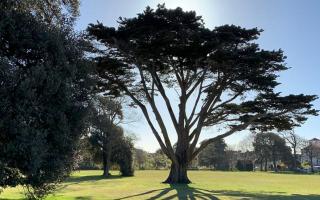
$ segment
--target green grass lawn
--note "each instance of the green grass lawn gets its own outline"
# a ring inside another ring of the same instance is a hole
[[[160,182],[166,178],[168,171],[157,170],[151,171],[147,170],[145,171],[136,171],[134,177],[119,177],[115,171],[111,178],[105,179],[100,176],[101,171],[87,171],[75,172],[72,177],[67,180],[54,195],[49,196],[47,199],[68,200],[86,200],[125,199],[205,199],[240,199],[244,200],[255,199],[296,200],[320,200],[320,175],[314,175],[278,174],[273,173],[251,172],[225,172],[203,171],[190,171],[189,176],[193,183],[188,185],[175,185],[163,184]],[[0,195],[0,199],[23,199],[23,190],[20,188],[8,188]]]

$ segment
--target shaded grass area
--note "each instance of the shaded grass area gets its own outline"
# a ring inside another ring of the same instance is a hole
[[[49,196],[47,199],[52,200],[89,200],[116,199],[120,200],[125,199],[148,199],[152,200],[159,199],[211,199],[215,200],[219,199],[224,200],[232,199],[251,200],[259,199],[284,200],[320,200],[320,175],[315,175],[278,174],[274,173],[254,172],[226,172],[204,171],[190,171],[189,175],[193,183],[188,185],[172,184],[172,185],[160,183],[167,177],[168,171],[157,170],[136,171],[136,176],[132,177],[120,177],[117,172],[113,172],[113,176],[109,178],[105,178],[101,176],[101,171],[92,170],[94,171],[87,171],[75,172],[72,177],[65,181],[54,195]],[[8,188],[0,195],[0,199],[4,199],[19,200],[23,199],[22,188]]]

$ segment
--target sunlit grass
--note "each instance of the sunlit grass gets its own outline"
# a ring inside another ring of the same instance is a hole
[[[320,200],[320,175],[306,175],[284,174],[253,172],[225,172],[203,171],[190,171],[189,176],[193,183],[188,185],[170,185],[160,183],[167,177],[168,171],[146,170],[148,171],[136,171],[134,177],[120,177],[117,172],[113,172],[113,177],[106,179],[101,177],[101,171],[87,171],[75,172],[72,177],[67,180],[55,194],[48,197],[47,199],[67,200],[124,199],[251,199],[298,200],[303,199]],[[23,199],[23,190],[20,188],[8,188],[0,195],[0,199]]]

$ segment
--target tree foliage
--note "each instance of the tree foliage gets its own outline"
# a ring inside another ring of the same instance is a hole
[[[76,147],[84,128],[83,118],[86,111],[86,103],[88,91],[88,63],[84,56],[84,46],[82,40],[71,31],[69,26],[56,28],[41,21],[28,11],[19,10],[14,7],[10,7],[8,1],[1,1],[0,24],[0,153],[0,173],[1,187],[21,185],[26,187],[30,198],[41,198],[54,189],[56,184],[62,181],[73,169]]]
[[[254,147],[254,151],[257,157],[257,160],[261,163],[265,162],[266,163],[269,161],[273,163],[273,168],[276,172],[278,170],[277,165],[279,160],[289,165],[292,164],[293,158],[290,147],[287,146],[285,140],[276,134],[267,132],[269,133],[260,133],[256,135],[253,145]]]
[[[136,169],[143,170],[148,169],[146,170],[155,169],[168,169],[170,166],[171,162],[168,158],[162,151],[163,150],[159,149],[157,151],[153,153],[147,152],[141,149],[135,148],[134,155],[134,166]]]
[[[51,25],[62,25],[66,22],[71,23],[75,20],[78,15],[79,17],[79,10],[80,0],[3,0],[1,4],[3,7],[3,9],[11,9],[13,8],[18,11],[23,12],[27,12],[38,18],[40,20]]]
[[[101,155],[103,164],[103,176],[109,176],[109,171],[111,155],[114,147],[119,144],[119,140],[123,140],[123,131],[117,126],[123,118],[122,107],[120,102],[116,100],[113,100],[110,98],[97,95],[93,98],[91,108],[91,112],[88,120],[90,128],[88,134],[89,140],[91,144],[96,150],[102,152],[95,152]]]
[[[116,163],[120,166],[120,170],[123,176],[129,176],[133,175],[133,146],[132,142],[129,137],[124,136],[123,129],[119,125],[123,119],[123,115],[121,102],[118,100],[103,96],[97,95],[93,98],[88,122],[90,127],[87,137],[88,137],[92,148],[96,158],[99,157],[97,160],[102,162],[103,168],[103,176],[110,176],[109,170],[112,164],[112,163]]]
[[[284,139],[286,140],[286,141],[290,146],[292,150],[294,159],[293,160],[293,166],[292,166],[295,171],[298,167],[299,161],[298,156],[298,152],[302,153],[301,152],[301,151],[305,146],[305,140],[298,135],[292,130],[290,131],[288,131],[280,132],[280,136]]]
[[[254,170],[254,166],[252,161],[250,160],[237,160],[236,167],[239,171],[252,171]]]
[[[111,162],[116,163],[119,165],[121,174],[123,176],[132,176],[134,175],[133,160],[133,142],[130,137],[123,137],[117,144],[114,148],[112,153],[111,156]]]
[[[287,69],[284,63],[285,57],[281,49],[270,51],[261,49],[255,42],[262,31],[256,28],[247,29],[232,25],[226,25],[210,29],[205,27],[202,18],[192,11],[188,12],[184,11],[180,8],[168,9],[163,5],[159,5],[155,11],[148,6],[144,12],[133,18],[120,18],[118,28],[104,26],[102,23],[90,24],[87,30],[90,38],[94,41],[98,41],[106,47],[96,59],[101,80],[97,86],[106,93],[118,95],[123,94],[131,98],[133,106],[139,107],[164,153],[172,160],[171,172],[166,182],[189,182],[186,173],[187,165],[208,145],[213,142],[245,129],[270,130],[276,129],[283,130],[298,126],[306,120],[308,115],[316,115],[317,111],[312,108],[311,102],[318,97],[311,95],[293,95],[283,96],[273,90],[279,83],[277,79],[279,73]],[[157,103],[160,98],[165,105],[178,138],[176,151],[173,147],[168,135],[168,130],[163,118],[163,110],[159,110]],[[199,140],[203,127],[214,127],[222,124],[225,132],[216,135],[202,143],[198,148]],[[177,96],[168,95],[170,90],[176,91]],[[178,100],[177,106],[173,103]]]
[[[319,143],[316,142],[318,141],[317,139],[315,140],[305,141],[305,146],[302,151],[303,151],[303,155],[304,154],[307,156],[309,164],[311,167],[311,172],[314,172],[314,159],[318,159],[320,156],[320,147]]]
[[[210,168],[212,167],[215,169],[220,170],[224,170],[228,169],[228,165],[226,155],[226,149],[227,145],[223,139],[220,139],[210,144],[200,153],[198,157],[200,167],[201,166],[205,166]]]

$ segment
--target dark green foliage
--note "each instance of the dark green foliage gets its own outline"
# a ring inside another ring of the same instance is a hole
[[[281,161],[290,166],[292,166],[293,161],[293,157],[291,152],[291,148],[286,145],[286,141],[282,138],[276,134],[267,132],[269,133],[260,133],[256,135],[253,143],[254,149],[255,155],[256,153],[257,161],[262,165],[264,161],[265,165],[268,161],[272,162],[274,171],[278,171],[277,164],[278,161]],[[266,165],[264,170],[267,170],[267,166]]]
[[[78,162],[76,168],[79,170],[97,170],[101,168],[99,165],[100,157],[98,158],[95,157],[99,154],[96,152],[96,148],[93,147],[88,137],[84,137],[80,139],[80,142],[78,156]],[[101,156],[100,153],[99,156]]]
[[[253,171],[254,167],[253,163],[251,162],[253,161],[247,160],[238,160],[236,166],[236,168],[240,171]]]
[[[200,153],[198,157],[200,166],[204,166],[208,168],[213,168],[217,170],[227,170],[229,167],[227,162],[226,153],[226,148],[227,146],[223,138],[210,144]]]
[[[120,171],[122,176],[132,176],[134,175],[133,162],[133,143],[130,138],[126,137],[123,137],[117,144],[113,149],[112,153],[111,154],[111,160],[113,163],[117,163],[120,167]]]
[[[109,145],[113,146],[109,149],[108,147],[108,153],[110,156],[107,164],[108,170],[112,167],[112,165],[116,164],[120,167],[120,171],[123,176],[134,176],[133,159],[133,144],[132,139],[123,135],[123,130],[119,126],[113,134],[114,134],[112,138],[106,138],[111,139]],[[88,138],[89,140],[87,145],[82,147],[81,156],[85,156],[88,158],[81,161],[79,167],[85,166],[85,168],[90,167],[96,168],[98,166],[95,164],[101,164],[104,168],[103,153],[103,148],[96,142],[100,142],[96,140],[92,137]],[[88,156],[85,154],[91,154]],[[90,165],[86,165],[87,162]]]
[[[88,123],[90,124],[90,128],[87,136],[90,143],[90,149],[97,161],[102,163],[103,167],[103,176],[110,176],[109,170],[113,162],[119,164],[122,175],[127,176],[133,175],[133,145],[131,141],[124,136],[123,129],[116,124],[120,123],[123,117],[121,102],[111,98],[97,95],[92,101],[91,110],[90,114],[88,118]]]
[[[69,175],[74,165],[78,141],[84,129],[83,118],[86,112],[86,101],[88,90],[87,80],[88,64],[84,56],[84,43],[72,33],[69,26],[56,28],[40,21],[28,12],[24,12],[8,6],[7,1],[1,1],[0,6],[0,115],[0,168],[5,169],[0,172],[1,187],[21,185],[27,188],[29,198],[42,198],[54,189],[56,185]]]

